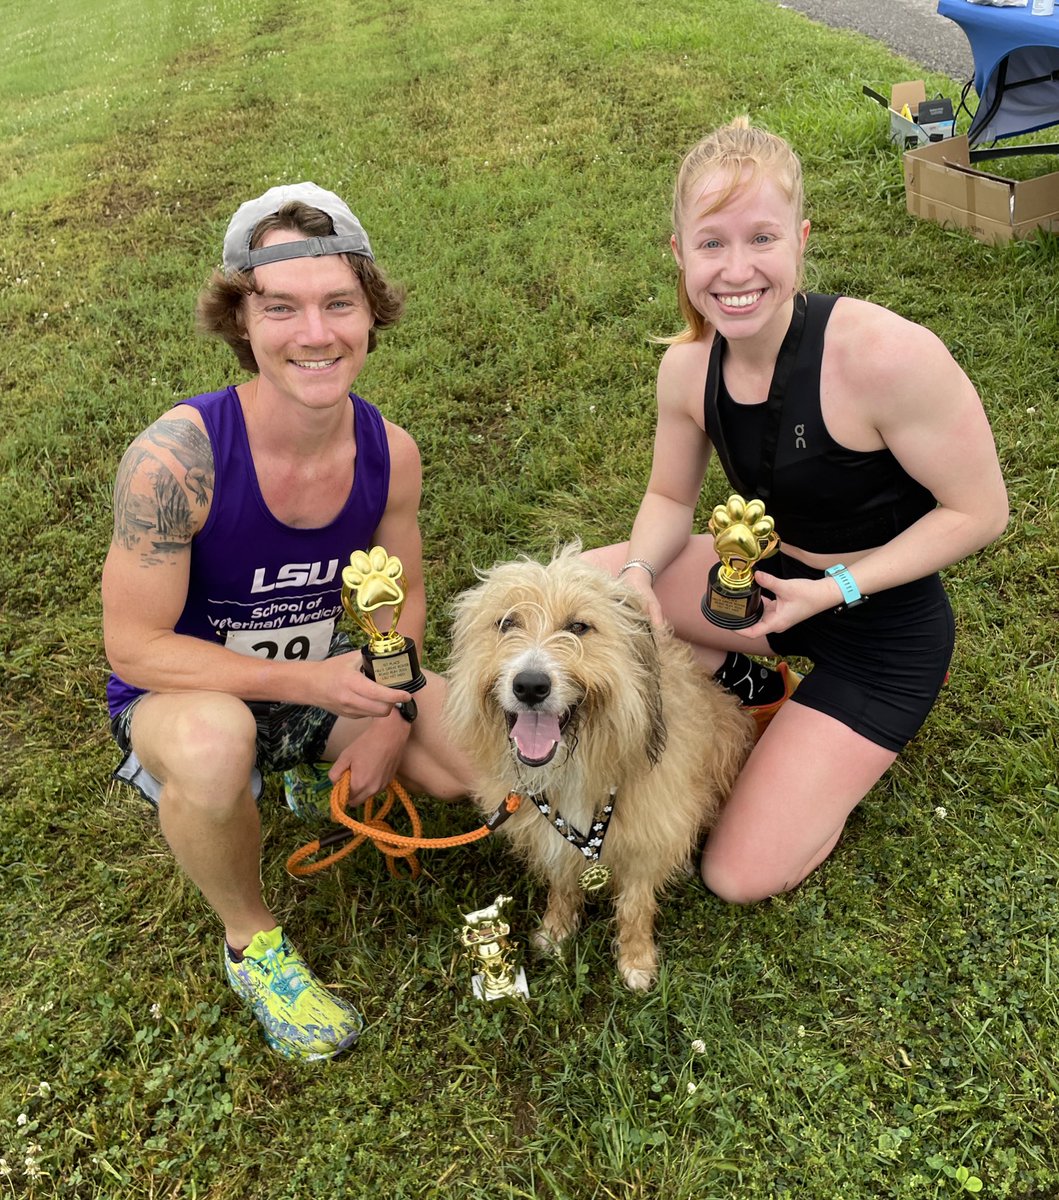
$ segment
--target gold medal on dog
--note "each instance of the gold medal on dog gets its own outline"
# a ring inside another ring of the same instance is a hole
[[[611,867],[595,862],[581,873],[578,880],[579,887],[586,893],[594,893],[606,887],[610,882],[613,873]]]

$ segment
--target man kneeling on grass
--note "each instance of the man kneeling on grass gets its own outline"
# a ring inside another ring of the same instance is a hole
[[[237,209],[223,243],[223,272],[216,272],[198,300],[199,327],[229,343],[249,380],[178,403],[131,442],[116,476],[114,534],[103,572],[104,636],[112,673],[107,689],[112,731],[125,757],[116,774],[157,805],[161,829],[176,859],[224,924],[226,978],[262,1024],[270,1046],[288,1058],[327,1059],[351,1047],[363,1024],[357,1010],[322,986],[265,905],[260,887],[260,772],[285,771],[303,762],[332,761],[331,779],[351,771],[350,801],[359,804],[397,776],[411,788],[444,798],[465,794],[462,765],[443,740],[439,720],[445,684],[433,674],[416,698],[420,715],[413,725],[408,693],[369,680],[336,624],[340,611],[341,568],[354,550],[381,545],[403,562],[408,590],[400,628],[422,644],[425,610],[418,514],[422,471],[415,441],[350,390],[381,330],[400,318],[404,296],[379,271],[364,229],[340,198],[309,183],[274,188]]]

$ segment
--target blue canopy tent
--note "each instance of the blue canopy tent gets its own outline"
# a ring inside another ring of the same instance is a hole
[[[971,146],[1038,130],[1059,123],[1059,11],[1049,16],[1033,16],[1030,7],[996,7],[963,0],[939,0],[938,12],[961,26],[970,43],[975,65],[974,86],[980,100],[967,134]],[[1036,146],[1031,149],[1056,151],[1059,146]],[[1009,148],[1006,153],[1026,152],[1032,148]],[[994,149],[989,156],[999,156]]]

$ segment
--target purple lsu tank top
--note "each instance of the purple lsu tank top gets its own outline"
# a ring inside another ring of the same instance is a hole
[[[202,529],[192,540],[188,596],[175,632],[222,644],[238,652],[271,658],[320,659],[326,657],[341,608],[341,571],[353,550],[369,548],[386,506],[391,468],[383,416],[373,405],[352,393],[356,447],[355,477],[346,503],[331,524],[318,528],[294,528],[281,523],[268,509],[261,494],[236,389],[232,387],[181,401],[201,413],[213,452],[215,485],[210,512]],[[112,674],[107,685],[108,706],[112,718],[143,692]]]

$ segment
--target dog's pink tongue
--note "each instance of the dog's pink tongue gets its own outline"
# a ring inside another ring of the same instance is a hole
[[[523,712],[518,715],[509,735],[514,742],[521,756],[531,762],[538,762],[549,757],[560,739],[559,719],[554,715],[537,712]]]

